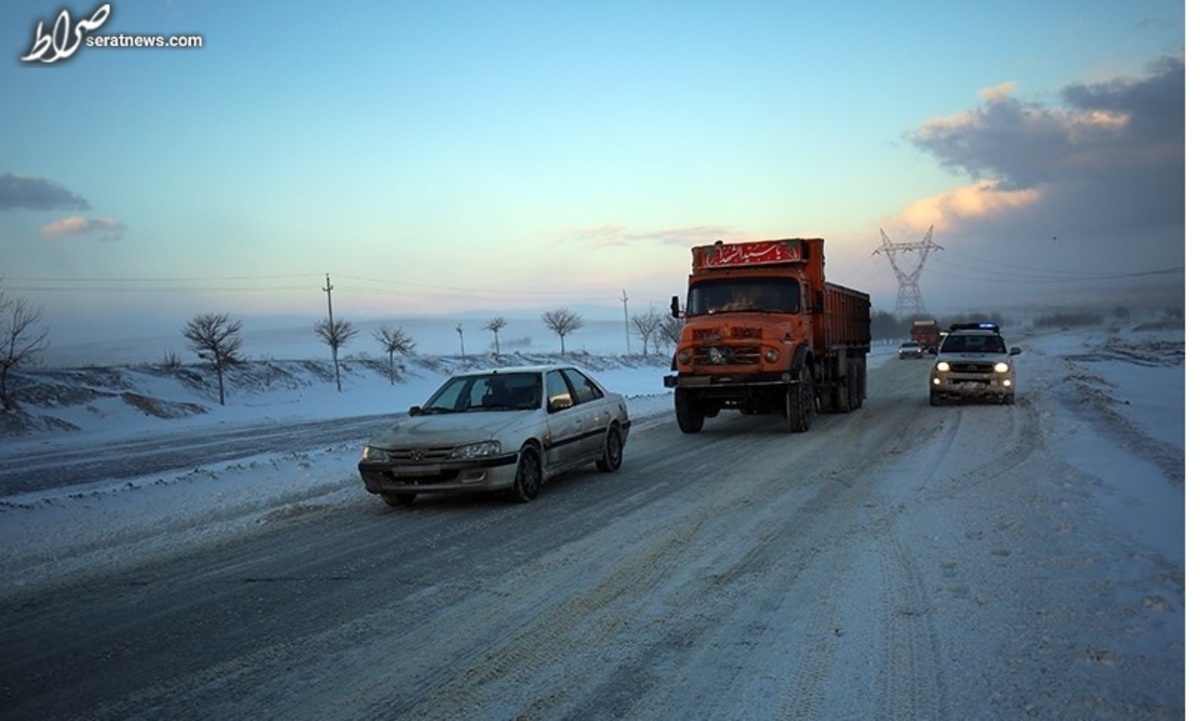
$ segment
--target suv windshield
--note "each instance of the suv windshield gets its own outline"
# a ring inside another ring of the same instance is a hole
[[[943,354],[947,352],[954,353],[1007,353],[1003,339],[999,335],[991,334],[952,334],[945,338],[940,349]]]

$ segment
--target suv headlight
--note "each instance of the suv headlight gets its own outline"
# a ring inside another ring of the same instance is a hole
[[[1010,369],[1009,365],[1005,362],[997,362],[994,367],[994,371],[998,373],[1007,373]]]
[[[940,372],[947,372],[950,370],[950,366],[948,362],[944,361],[939,361],[936,365],[936,370]]]
[[[369,446],[365,446],[362,451],[361,460],[369,462],[386,462],[390,459],[388,452],[382,449]]]
[[[486,441],[468,444],[457,447],[449,454],[449,458],[458,460],[478,458],[497,455],[501,452],[501,445],[499,441],[493,440]]]

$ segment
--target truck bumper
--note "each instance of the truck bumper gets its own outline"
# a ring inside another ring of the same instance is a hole
[[[669,375],[664,377],[664,386],[668,388],[728,388],[758,386],[775,386],[788,384],[796,380],[790,372],[782,373],[758,374],[686,375]]]

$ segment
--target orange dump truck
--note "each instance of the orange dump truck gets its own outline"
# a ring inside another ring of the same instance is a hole
[[[919,343],[925,351],[936,352],[941,339],[941,334],[939,325],[937,321],[932,319],[919,319],[912,322],[910,333],[911,340]]]
[[[671,303],[672,316],[685,318],[681,336],[664,386],[674,389],[677,423],[684,433],[700,432],[705,420],[725,409],[737,409],[745,413],[781,412],[793,433],[809,430],[818,412],[848,412],[860,407],[866,396],[866,356],[870,347],[870,297],[865,293],[825,281],[823,238],[809,238],[714,244],[692,248],[693,261],[685,306],[674,296]]]

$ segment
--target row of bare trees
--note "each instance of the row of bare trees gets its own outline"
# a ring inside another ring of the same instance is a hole
[[[206,313],[198,315],[188,322],[182,332],[190,347],[201,359],[211,362],[217,375],[219,403],[225,405],[224,375],[228,367],[241,362],[241,321],[232,319],[229,314]],[[651,309],[645,313],[635,314],[631,320],[642,339],[643,355],[647,355],[650,342],[672,345],[678,341],[681,322]],[[358,334],[358,330],[347,320],[330,318],[314,322],[313,331],[331,349],[338,392],[342,390],[338,358],[340,350]],[[390,383],[395,384],[396,355],[413,355],[417,343],[399,326],[377,328],[371,334],[388,355]],[[576,313],[565,307],[542,313],[542,322],[560,337],[560,352],[565,355],[565,337],[584,326],[584,320]],[[488,320],[481,328],[493,334],[495,354],[500,355],[499,331],[508,325],[505,318],[497,316]],[[460,322],[456,327],[464,356],[463,327]]]
[[[48,331],[40,325],[43,311],[23,298],[9,298],[0,286],[0,410],[8,412],[16,409],[16,403],[9,386],[11,370],[32,363],[48,346]],[[225,376],[230,367],[242,362],[242,322],[231,317],[229,313],[202,313],[187,322],[182,333],[190,348],[199,358],[212,364],[217,376],[219,403],[225,405]],[[648,355],[650,343],[672,345],[678,341],[681,324],[678,320],[652,310],[631,317],[633,326],[641,337],[643,355]],[[342,391],[338,353],[359,332],[348,320],[331,318],[314,323],[314,332],[331,349],[338,392]],[[396,382],[396,355],[413,355],[417,343],[400,327],[378,327],[371,334],[387,354],[390,383]],[[565,337],[583,327],[583,319],[567,307],[544,312],[541,318],[544,324],[560,337],[560,352],[565,355]],[[495,354],[500,355],[500,330],[508,325],[503,316],[494,316],[481,327],[493,334]],[[456,327],[464,357],[463,327],[460,322]]]

